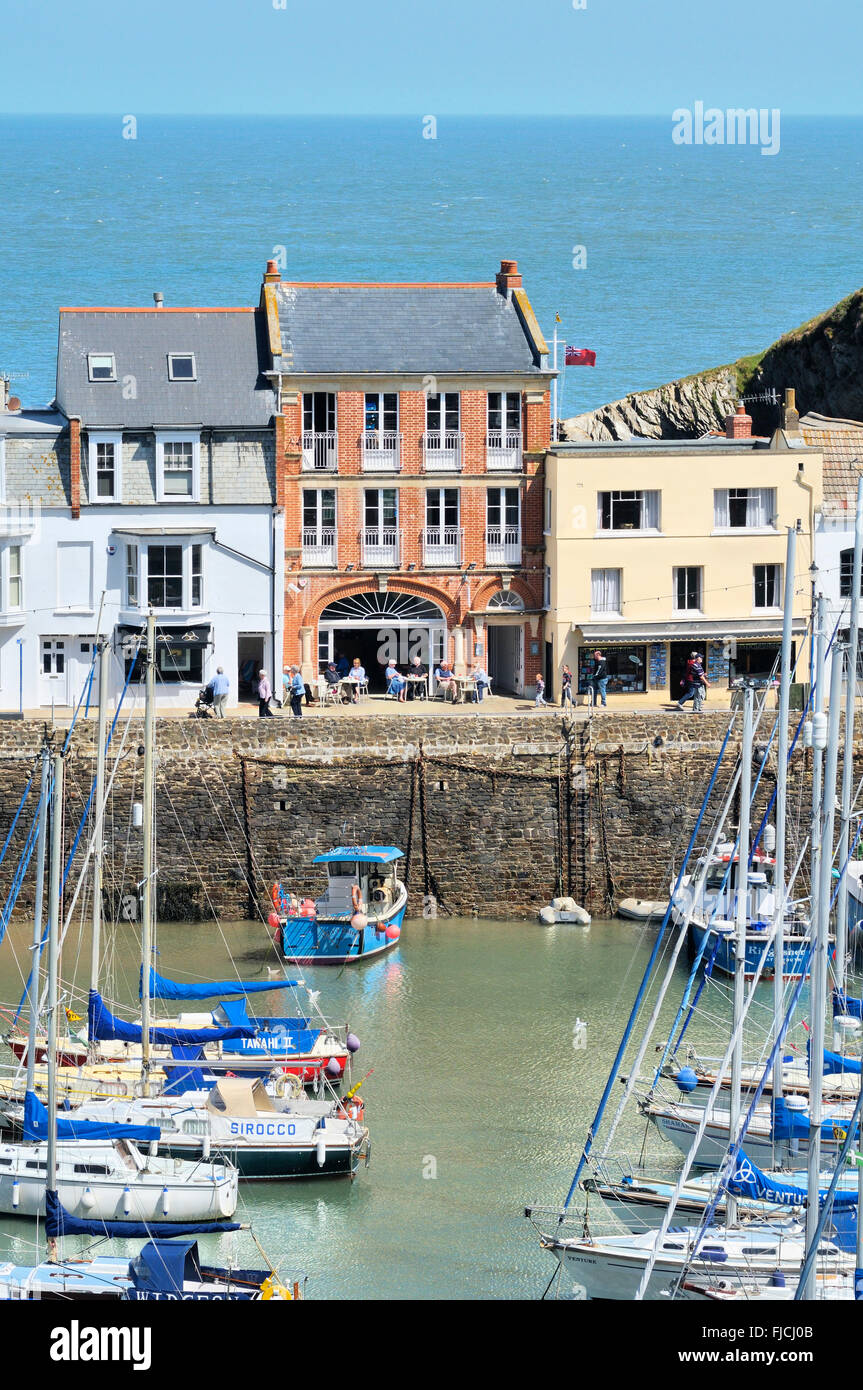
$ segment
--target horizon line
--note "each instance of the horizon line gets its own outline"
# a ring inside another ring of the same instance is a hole
[[[287,119],[332,120],[336,119],[397,120],[422,120],[427,117],[414,111],[384,112],[341,111],[323,112],[288,111],[284,112],[250,111],[156,111],[140,110],[121,115],[118,110],[84,111],[0,111],[0,118],[33,118],[56,117],[65,119],[96,118],[124,119],[126,114],[142,117],[217,119],[261,119],[272,120]],[[540,120],[571,120],[586,119],[609,120],[632,120],[665,119],[672,113],[665,110],[642,112],[466,112],[440,111],[433,113],[437,119]],[[788,110],[780,106],[783,115],[801,119],[863,119],[863,110],[838,112]]]

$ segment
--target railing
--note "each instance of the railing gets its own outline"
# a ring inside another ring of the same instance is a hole
[[[336,533],[335,529],[325,528],[304,528],[302,534],[302,565],[307,566],[337,566],[337,552]]]
[[[521,563],[522,545],[520,527],[489,527],[486,532],[486,564],[491,565],[517,565]]]
[[[523,467],[522,438],[521,431],[488,430],[486,442],[486,463],[488,471],[522,471]]]
[[[362,465],[364,472],[393,472],[401,470],[401,434],[394,431],[365,431],[361,437],[363,458]]]
[[[424,566],[452,566],[461,564],[463,530],[459,528],[445,527],[427,527],[422,533],[423,560]]]
[[[390,567],[398,565],[400,552],[400,533],[397,528],[385,527],[365,528],[362,534],[362,554],[363,564],[369,566],[385,566]]]
[[[424,468],[425,472],[456,472],[461,471],[464,434],[460,431],[441,431],[427,431],[422,437]]]
[[[338,463],[337,431],[327,431],[325,432],[304,432],[302,438],[302,471],[337,471]]]

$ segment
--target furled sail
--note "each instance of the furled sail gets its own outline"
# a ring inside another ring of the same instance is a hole
[[[848,996],[839,990],[834,990],[832,998],[834,1015],[845,1014],[863,1020],[863,999],[857,999]]]
[[[150,998],[173,1000],[202,1000],[224,996],[248,995],[280,989],[295,987],[298,982],[294,980],[270,980],[263,982],[223,981],[207,982],[200,984],[176,982],[161,976],[151,966],[150,973]],[[143,966],[139,982],[139,997],[142,997]]]
[[[93,1141],[125,1139],[148,1144],[160,1140],[160,1129],[154,1126],[79,1120],[58,1116],[56,1123],[58,1140],[70,1140]],[[47,1139],[49,1118],[47,1109],[33,1091],[26,1091],[25,1096],[23,1130],[23,1136],[26,1141],[43,1141]]]
[[[241,1229],[241,1223],[222,1221],[198,1223],[111,1221],[78,1218],[67,1212],[60,1202],[57,1191],[47,1190],[46,1198],[45,1234],[49,1237],[59,1237],[73,1235],[83,1235],[120,1238],[146,1238],[156,1235],[172,1235],[222,1233]]]
[[[742,1150],[739,1155],[737,1167],[727,1186],[728,1192],[737,1197],[766,1201],[780,1205],[799,1206],[807,1204],[807,1189],[779,1183],[761,1171]],[[856,1191],[837,1191],[832,1198],[834,1207],[856,1207],[858,1198]],[[820,1191],[819,1200],[823,1203],[827,1191]]]
[[[108,1009],[98,992],[91,990],[88,1002],[88,1035],[91,1041],[104,1040],[115,1040],[140,1044],[142,1040],[141,1025],[128,1023],[116,1018]],[[200,1029],[187,1029],[153,1026],[149,1030],[151,1044],[169,1046],[174,1044],[189,1045],[228,1040],[254,1036],[255,1028],[250,1024],[244,1027],[238,1026],[225,1028],[211,1027]]]
[[[825,1075],[841,1073],[861,1075],[861,1059],[843,1055],[824,1049],[824,1071]]]

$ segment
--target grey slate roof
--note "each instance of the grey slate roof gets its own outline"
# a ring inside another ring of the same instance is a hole
[[[55,436],[61,433],[68,422],[61,413],[49,410],[24,410],[14,412],[0,411],[0,436]]]
[[[429,374],[482,373],[486,374],[539,373],[540,369],[513,303],[491,286],[333,285],[276,284],[282,346],[282,372],[293,375],[420,373]]]
[[[68,416],[80,417],[83,425],[149,430],[155,425],[237,428],[266,428],[275,410],[274,394],[261,374],[265,364],[259,311],[142,310],[102,309],[85,311],[73,309],[60,311],[56,405]],[[88,352],[114,352],[117,381],[89,381],[87,357]],[[168,352],[195,353],[197,380],[184,382],[168,380]],[[136,396],[124,399],[124,378],[135,377]]]

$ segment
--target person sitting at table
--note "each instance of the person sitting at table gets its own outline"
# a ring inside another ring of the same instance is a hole
[[[352,697],[352,702],[357,704],[359,693],[359,686],[366,683],[367,678],[365,668],[362,666],[359,658],[354,658],[349,673],[348,678],[354,686]]]
[[[480,666],[472,668],[472,676],[475,683],[476,697],[477,703],[483,700],[486,689],[491,683],[487,674],[483,668]]]
[[[330,688],[338,688],[340,678],[334,662],[329,662],[323,672],[323,679],[327,688],[327,695]]]
[[[427,694],[427,670],[418,656],[414,656],[408,667],[407,696],[408,700],[425,699]]]
[[[385,672],[385,678],[387,682],[387,695],[395,697],[398,702],[404,702],[407,683],[405,679],[399,672],[393,661],[390,661]]]
[[[434,675],[436,683],[435,699],[439,691],[444,702],[447,698],[455,699],[456,687],[453,673],[445,658],[435,670]]]

